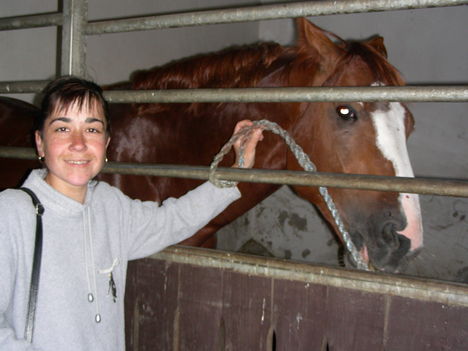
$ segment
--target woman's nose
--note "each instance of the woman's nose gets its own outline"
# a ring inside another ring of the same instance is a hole
[[[86,141],[84,135],[80,132],[73,132],[71,136],[71,139],[70,148],[74,150],[82,150],[86,148]]]

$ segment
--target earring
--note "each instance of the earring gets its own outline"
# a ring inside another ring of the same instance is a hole
[[[108,158],[106,156],[105,160],[106,164],[108,162]]]
[[[43,162],[45,158],[44,156],[38,156],[38,160],[41,162]]]

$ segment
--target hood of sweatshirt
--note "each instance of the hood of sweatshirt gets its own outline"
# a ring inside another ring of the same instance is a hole
[[[24,186],[32,189],[37,195],[44,206],[60,213],[71,215],[81,215],[85,207],[88,207],[91,202],[97,182],[93,180],[89,182],[85,200],[83,204],[80,203],[70,198],[51,187],[45,180],[47,173],[47,169],[34,169],[24,184]]]

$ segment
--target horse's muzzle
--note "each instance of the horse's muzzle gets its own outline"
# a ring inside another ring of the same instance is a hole
[[[396,272],[401,271],[408,261],[407,257],[410,256],[411,244],[411,240],[407,237],[399,233],[406,225],[406,221],[402,215],[387,215],[392,212],[386,211],[385,219],[380,215],[375,216],[368,224],[368,228],[360,228],[361,230],[352,232],[351,236],[357,248],[366,253],[366,258],[375,270],[389,272]]]

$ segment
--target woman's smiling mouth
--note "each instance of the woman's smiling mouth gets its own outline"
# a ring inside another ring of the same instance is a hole
[[[86,164],[90,162],[89,160],[67,160],[66,162],[73,165],[82,165]]]

